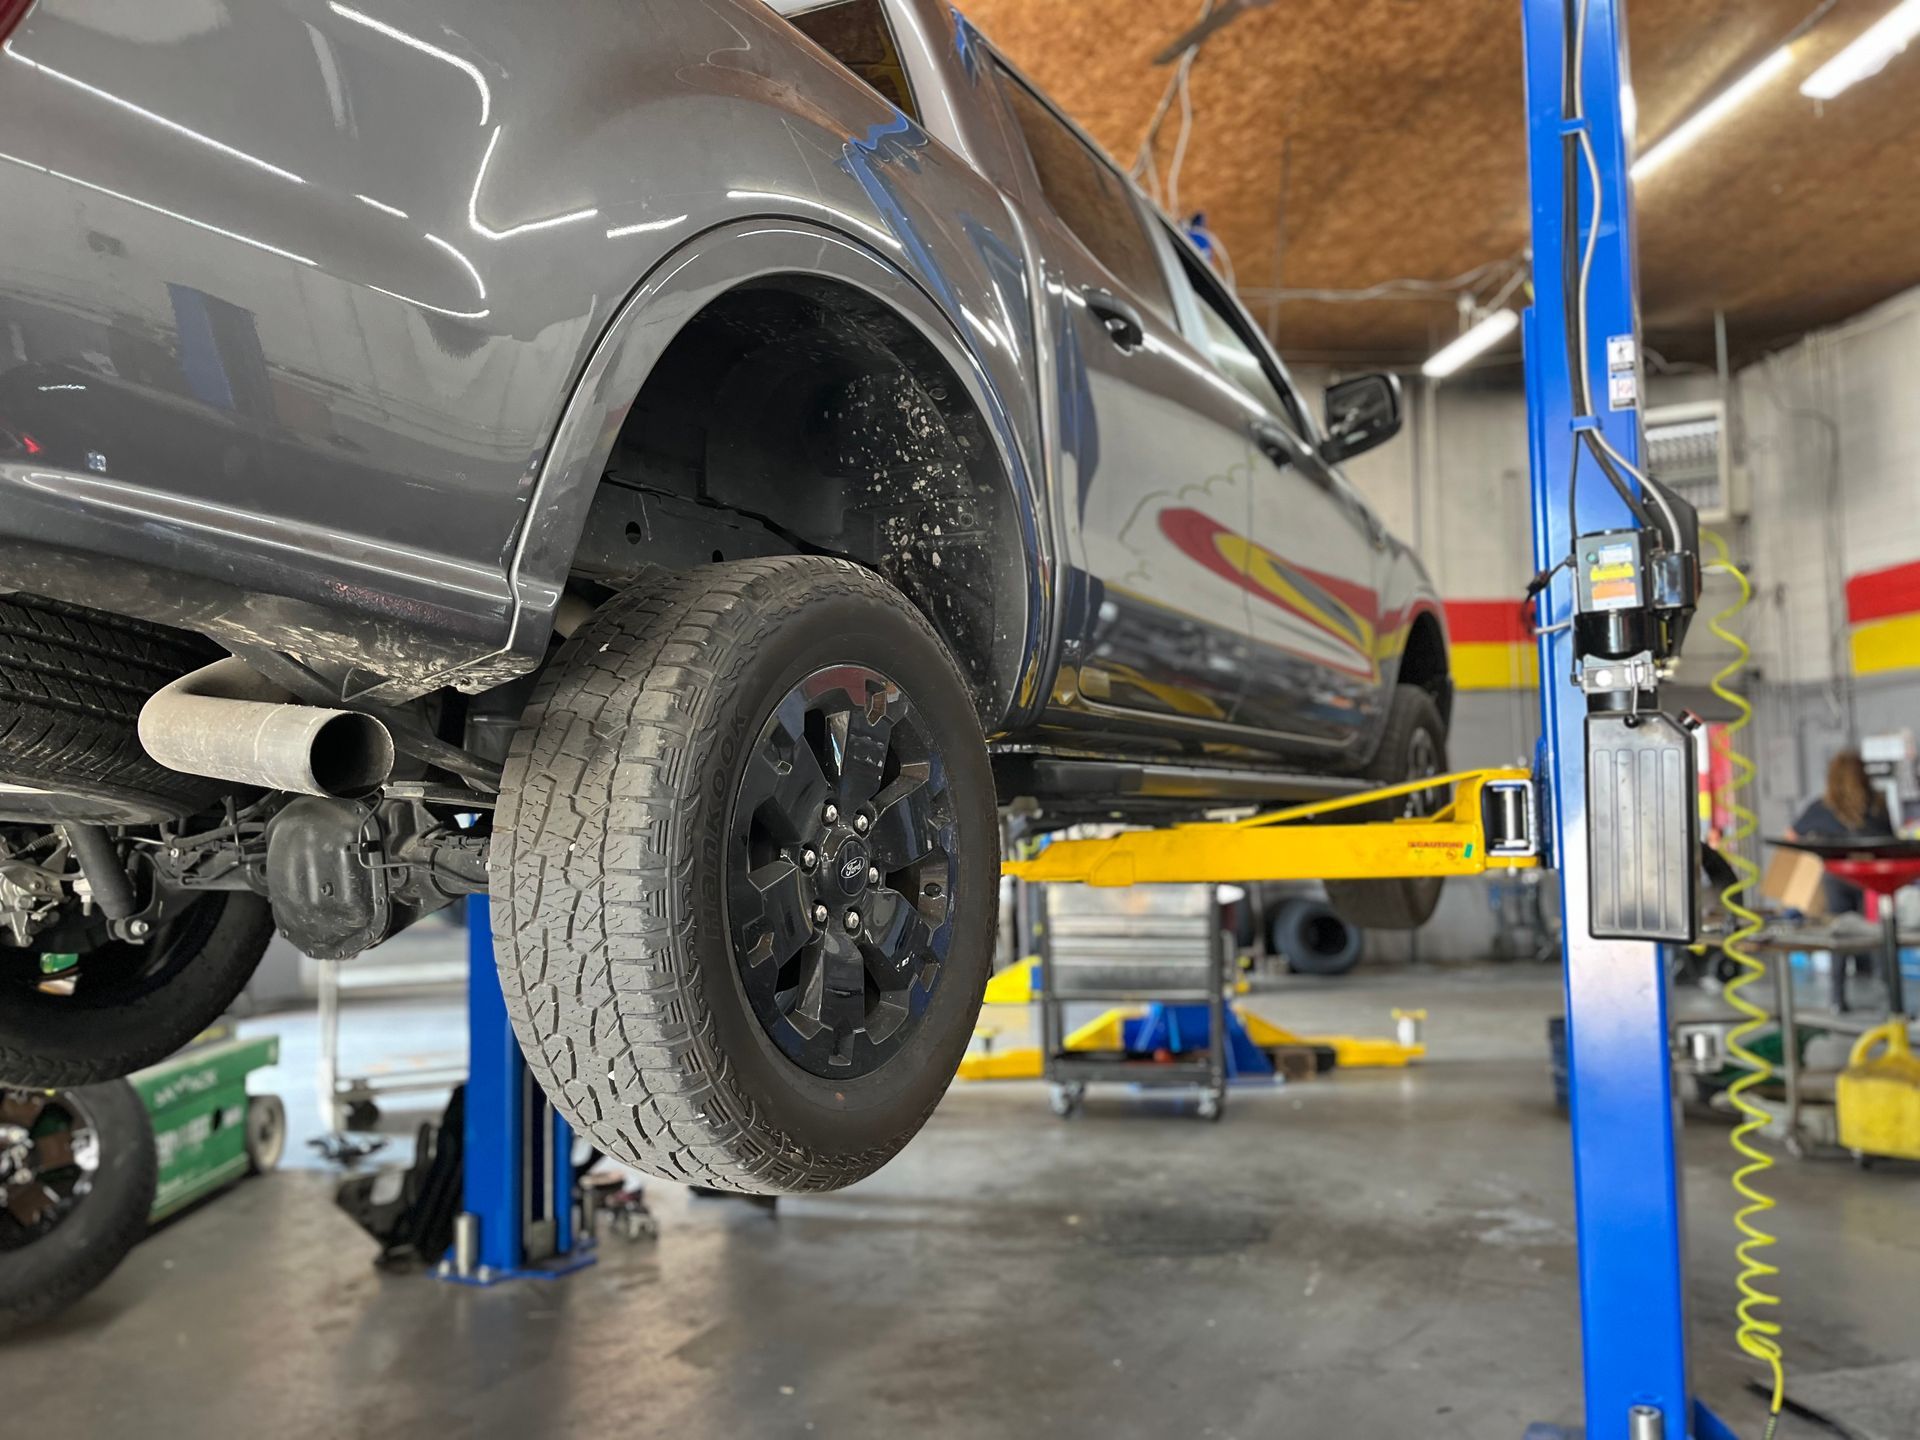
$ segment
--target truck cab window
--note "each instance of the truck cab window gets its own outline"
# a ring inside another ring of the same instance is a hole
[[[1175,314],[1170,292],[1151,238],[1125,182],[1087,143],[1010,71],[997,64],[1004,93],[1024,138],[1048,205],[1081,243],[1119,280],[1127,293],[1171,322]]]
[[[840,0],[789,17],[792,24],[915,122],[920,118],[897,46],[879,0]]]
[[[1290,427],[1301,439],[1311,438],[1296,400],[1269,368],[1252,342],[1242,332],[1243,321],[1215,278],[1204,270],[1184,245],[1175,244],[1183,275],[1199,302],[1199,312],[1205,331],[1205,350],[1219,372],[1236,387]]]

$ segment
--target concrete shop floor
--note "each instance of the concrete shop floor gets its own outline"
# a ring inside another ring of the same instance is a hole
[[[1512,1437],[1532,1420],[1577,1421],[1579,1370],[1567,1126],[1551,1107],[1542,1018],[1559,1005],[1554,973],[1511,968],[1370,972],[1260,997],[1259,1009],[1306,1030],[1383,1031],[1390,1005],[1427,1006],[1432,1058],[1411,1072],[1354,1072],[1274,1091],[1235,1091],[1220,1125],[1121,1090],[1094,1090],[1083,1117],[1054,1119],[1039,1084],[959,1085],[909,1150],[872,1180],[838,1195],[781,1202],[778,1214],[655,1185],[658,1244],[606,1240],[597,1266],[563,1281],[474,1290],[372,1269],[370,1243],[331,1206],[332,1178],[301,1169],[246,1183],[150,1237],[100,1290],[38,1334],[0,1349],[9,1435],[575,1436],[1195,1436]],[[1791,1361],[1800,1374],[1888,1364],[1920,1354],[1920,1174],[1785,1161],[1775,1173]],[[1746,1435],[1758,1436],[1761,1403],[1743,1388],[1753,1369],[1733,1351],[1729,1158],[1724,1127],[1704,1122],[1685,1136],[1695,1367],[1699,1391]],[[1789,1419],[1782,1437],[1830,1433]]]

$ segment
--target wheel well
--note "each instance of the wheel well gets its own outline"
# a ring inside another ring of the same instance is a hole
[[[1401,659],[1397,678],[1399,683],[1417,685],[1431,692],[1443,720],[1450,723],[1453,689],[1445,640],[1439,623],[1431,613],[1420,613],[1413,621]]]
[[[721,559],[799,553],[842,555],[875,570],[909,597],[939,633],[969,681],[984,724],[991,732],[1005,713],[1025,629],[1025,533],[998,450],[965,385],[921,334],[877,299],[847,284],[782,274],[749,281],[711,300],[676,336],[653,368],[623,424],[592,505],[573,568],[575,584],[620,586],[652,563],[680,569]]]

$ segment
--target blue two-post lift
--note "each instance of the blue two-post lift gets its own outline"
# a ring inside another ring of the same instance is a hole
[[[1561,879],[1586,1440],[1729,1440],[1734,1433],[1691,1396],[1687,1359],[1684,1254],[1663,965],[1654,944],[1590,939],[1588,919],[1585,697],[1564,680],[1572,667],[1571,576],[1562,573],[1540,596],[1541,770],[1551,812],[1544,828]],[[1630,92],[1622,0],[1522,0],[1535,300],[1523,318],[1535,561],[1543,572],[1571,552],[1568,478],[1579,426],[1596,425],[1620,455],[1639,463],[1637,302],[1626,106]],[[557,1274],[584,1263],[592,1238],[572,1233],[570,1133],[529,1079],[501,1003],[484,898],[470,907],[472,1059],[466,1110],[466,1210],[477,1227],[477,1278]],[[1594,418],[1577,420],[1563,264],[1569,246],[1581,252],[1593,236],[1586,304],[1587,366],[1597,394]],[[1585,161],[1575,168],[1578,223],[1570,233],[1563,218],[1563,140],[1571,127],[1584,127],[1599,178],[1598,205]],[[1606,485],[1588,483],[1580,496],[1581,529],[1632,528],[1635,519]],[[1564,119],[1563,80],[1570,71],[1569,17],[1585,25],[1578,75],[1582,120]],[[1621,367],[1620,336],[1629,339],[1633,395],[1613,404],[1608,383]]]
[[[1655,944],[1591,939],[1588,898],[1586,702],[1566,679],[1573,667],[1573,576],[1563,570],[1538,601],[1543,788],[1552,798],[1546,829],[1562,889],[1568,1052],[1587,1440],[1721,1440],[1734,1432],[1691,1396],[1688,1366],[1683,1229],[1664,967]],[[1632,103],[1622,0],[1522,0],[1535,298],[1522,327],[1528,407],[1535,565],[1544,572],[1571,554],[1569,476],[1580,426],[1597,425],[1613,449],[1638,466],[1641,453],[1638,311],[1627,107]],[[1577,420],[1564,263],[1571,246],[1578,267],[1591,233],[1593,244],[1586,298],[1586,366],[1594,394],[1594,418]],[[1635,527],[1633,515],[1587,465],[1577,519],[1583,532]],[[1574,168],[1578,223],[1570,233],[1563,215],[1563,139],[1584,126],[1598,180],[1598,206],[1585,157]],[[1577,49],[1581,120],[1568,121],[1562,91]],[[1631,382],[1631,394],[1609,394],[1615,374]],[[1569,24],[1583,22],[1583,42],[1569,46]]]
[[[510,1024],[495,960],[488,897],[482,893],[467,900],[469,1070],[464,1111],[462,1211],[456,1223],[456,1243],[437,1271],[443,1279],[482,1286],[517,1278],[557,1278],[593,1262],[594,1235],[576,1231],[573,1205],[572,1127],[553,1109],[531,1075]]]

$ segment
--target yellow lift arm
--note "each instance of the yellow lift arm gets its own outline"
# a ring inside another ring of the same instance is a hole
[[[1031,859],[1008,861],[1004,873],[1027,882],[1078,882],[1107,888],[1152,883],[1210,883],[1305,879],[1331,880],[1480,875],[1490,870],[1529,868],[1539,865],[1537,808],[1532,778],[1525,769],[1493,768],[1456,772],[1233,821],[1195,823],[1125,832],[1105,839],[1055,840]],[[1372,822],[1298,825],[1292,823],[1447,786],[1454,786],[1453,800],[1432,816]]]

